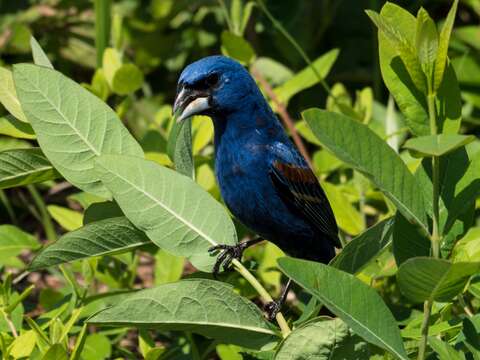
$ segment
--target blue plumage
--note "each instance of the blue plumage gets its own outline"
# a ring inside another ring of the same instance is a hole
[[[288,137],[249,73],[237,62],[222,56],[211,56],[198,61],[185,68],[180,77],[177,97],[174,111],[182,113],[180,119],[195,114],[209,115],[213,120],[215,132],[215,171],[223,199],[234,216],[244,224],[262,237],[275,243],[290,255],[327,263],[334,255],[334,246],[338,246],[338,229],[329,203],[315,176]]]

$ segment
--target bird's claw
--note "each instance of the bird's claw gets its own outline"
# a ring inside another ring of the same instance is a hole
[[[270,301],[264,305],[264,311],[266,312],[267,318],[269,321],[273,321],[278,313],[280,312],[282,305],[279,301]]]
[[[230,245],[222,244],[214,246],[208,249],[208,252],[211,254],[216,252],[220,250],[220,252],[214,265],[212,272],[215,280],[220,271],[220,267],[223,267],[223,270],[226,271],[229,269],[231,264],[234,259],[241,260],[242,254],[246,247],[244,243],[240,243],[235,245]]]

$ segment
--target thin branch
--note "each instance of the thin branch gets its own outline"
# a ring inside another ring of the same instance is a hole
[[[308,163],[311,168],[312,166],[312,161],[310,156],[301,137],[299,135],[295,127],[294,122],[287,110],[285,104],[281,103],[270,85],[262,75],[252,66],[251,72],[254,77],[261,85],[265,91],[268,97],[272,100],[276,107],[279,115],[281,119],[290,132],[292,136],[294,142],[300,152]]]

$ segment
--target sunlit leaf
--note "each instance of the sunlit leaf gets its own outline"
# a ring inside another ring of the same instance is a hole
[[[148,237],[160,247],[176,255],[185,256],[199,269],[205,271],[211,271],[216,259],[207,252],[210,247],[219,244],[235,244],[237,240],[234,225],[223,207],[206,192],[190,179],[169,169],[150,161],[132,157],[114,156],[102,156],[97,163],[97,171],[105,186],[111,191],[122,210],[132,223],[141,230],[145,231]]]
[[[83,215],[79,212],[63,207],[56,205],[48,205],[47,208],[48,211],[54,220],[58,223],[65,229],[69,231],[75,230],[81,227],[83,222]]]
[[[52,64],[36,39],[32,36],[30,39],[30,44],[34,61],[35,64],[41,66],[47,67],[53,69],[53,65]]]
[[[14,75],[15,83],[23,109],[37,135],[39,143],[44,153],[54,166],[68,181],[82,190],[106,197],[111,196],[95,176],[93,169],[94,159],[101,154],[108,153],[126,154],[142,157],[143,153],[142,149],[124,127],[114,112],[104,103],[85,89],[60,73],[50,69],[34,65],[23,64],[14,66]]]
[[[192,279],[163,285],[137,292],[118,304],[98,313],[88,320],[89,323],[119,326],[131,326],[164,330],[179,330],[195,332],[229,344],[236,344],[250,348],[259,348],[276,339],[276,334],[266,320],[258,307],[245,298],[236,294],[230,285],[214,281],[201,279]]]
[[[221,35],[222,45],[222,51],[227,55],[235,59],[244,64],[248,64],[254,59],[255,53],[251,45],[245,39],[238,35],[232,33],[228,31],[224,31]]]
[[[12,225],[0,225],[0,262],[7,260],[11,257],[19,255],[22,251],[27,250],[31,250],[38,249],[40,245],[37,239],[33,236],[27,233]]]
[[[0,135],[5,135],[21,139],[35,139],[36,137],[31,126],[27,123],[22,121],[17,120],[16,118],[10,115],[4,117],[0,117]]]
[[[13,79],[12,72],[0,66],[0,102],[13,116],[19,120],[24,122],[28,122],[28,121],[22,109],[22,107],[18,98]]]
[[[394,354],[399,358],[407,360],[408,356],[405,352],[399,330],[392,314],[376,291],[352,275],[326,265],[309,261],[290,258],[283,258],[278,260],[280,268],[286,275],[319,299],[331,311],[340,318],[358,335],[370,342]],[[362,301],[352,301],[352,299],[362,299]]]

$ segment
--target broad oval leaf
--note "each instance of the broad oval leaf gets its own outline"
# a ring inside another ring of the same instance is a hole
[[[277,339],[276,333],[269,323],[265,320],[262,313],[257,306],[245,298],[235,293],[230,285],[215,281],[202,279],[191,279],[162,285],[149,289],[139,291],[119,303],[96,314],[87,321],[90,323],[117,326],[132,326],[165,330],[188,331],[198,333],[226,343],[257,349]]]
[[[36,134],[40,145],[46,156],[60,173],[71,183],[82,190],[104,197],[111,196],[95,175],[93,170],[95,157],[104,154],[122,154],[143,157],[143,152],[140,146],[128,132],[112,109],[91,93],[57,71],[48,68],[26,64],[22,64],[14,66],[14,78],[17,91],[22,107]]]
[[[366,340],[394,354],[401,359],[409,359],[404,349],[399,329],[392,314],[376,291],[352,275],[320,263],[286,257],[278,260],[279,267],[285,274],[321,301],[331,311],[340,318],[357,334]]]
[[[28,149],[16,149],[0,152],[0,189],[15,187],[30,184],[38,183],[58,178],[60,175],[53,167],[39,148],[30,148]]]
[[[207,252],[210,247],[219,244],[237,244],[237,239],[235,229],[232,221],[222,205],[189,178],[150,161],[138,158],[122,156],[101,156],[97,161],[98,174],[104,184],[112,193],[115,199],[124,213],[135,226],[144,231],[153,242],[160,247],[176,255],[185,256],[199,269],[205,271],[211,271],[216,259]]]
[[[390,218],[374,225],[350,241],[335,258],[331,261],[330,265],[340,270],[353,274],[358,272],[372,260],[388,247],[392,242],[392,233],[394,222],[394,218]]]
[[[248,64],[252,61],[255,56],[255,52],[249,42],[242,37],[233,33],[228,31],[224,31],[221,35],[222,47],[222,51],[227,55],[235,59],[244,64]]]
[[[392,148],[370,129],[365,125],[344,115],[317,109],[308,109],[301,114],[322,144],[336,156],[362,173],[374,183],[397,207],[409,220],[422,225],[426,228],[426,218],[423,197],[417,195],[423,191],[405,164]]]
[[[55,242],[45,248],[35,257],[30,266],[30,270],[35,270],[90,257],[114,254],[131,250],[147,244],[151,243],[144,233],[136,228],[124,217],[115,217],[88,224],[74,231],[67,233],[61,237]]]
[[[444,134],[436,135],[423,136],[409,139],[405,143],[403,147],[410,150],[413,156],[420,157],[442,156],[455,150],[475,140],[475,136],[471,135]]]
[[[480,263],[473,262],[471,263],[466,262],[452,263],[446,260],[432,258],[430,257],[416,257],[406,261],[400,266],[397,274],[398,284],[402,293],[411,300],[415,302],[422,302],[428,300],[444,302],[450,301],[463,290],[469,278],[474,274],[480,271]]]
[[[112,91],[120,95],[127,95],[134,92],[142,87],[144,80],[143,74],[137,66],[133,64],[123,64],[115,71],[112,82]]]
[[[275,360],[303,360],[307,359],[324,360],[341,360],[345,359],[354,360],[361,360],[369,358],[369,353],[367,344],[358,336],[353,334],[346,324],[338,318],[332,319],[319,319],[317,318],[310,321],[294,330],[280,345],[275,356]]]

